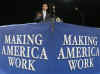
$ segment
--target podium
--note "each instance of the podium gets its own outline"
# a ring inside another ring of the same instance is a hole
[[[47,22],[49,23],[34,23],[18,24],[2,26],[0,28],[0,74],[81,74],[79,73],[84,74],[99,74],[100,72],[100,29],[90,27],[80,26],[74,24],[62,23],[56,23],[58,22],[53,23]]]

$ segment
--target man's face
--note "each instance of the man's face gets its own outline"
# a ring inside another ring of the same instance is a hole
[[[42,6],[42,10],[48,10],[48,5],[47,4],[43,4]]]

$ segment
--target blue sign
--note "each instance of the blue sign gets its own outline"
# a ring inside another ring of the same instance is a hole
[[[68,74],[85,74],[99,74],[100,72],[100,29],[93,28],[81,26],[73,25],[74,24],[58,23],[29,23],[25,24],[18,24],[5,26],[1,26],[0,29],[0,74]]]

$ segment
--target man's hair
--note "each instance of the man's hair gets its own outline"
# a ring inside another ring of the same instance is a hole
[[[42,5],[45,4],[49,5],[47,4],[49,3],[42,3]]]
[[[49,6],[48,3],[45,2],[44,4],[43,2],[41,6],[45,4]]]

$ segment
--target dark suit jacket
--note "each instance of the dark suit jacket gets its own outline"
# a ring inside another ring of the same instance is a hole
[[[49,13],[47,11],[46,13],[46,17],[44,21],[43,18],[43,12],[42,11],[40,12],[42,16],[36,16],[34,20],[36,22],[48,22],[49,21],[51,17]]]

